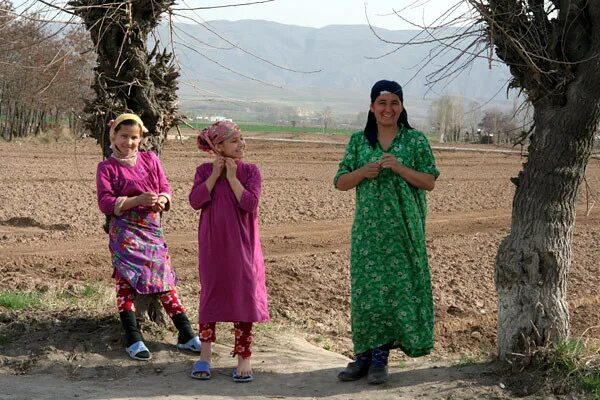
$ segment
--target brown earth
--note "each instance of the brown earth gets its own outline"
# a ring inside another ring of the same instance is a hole
[[[198,385],[186,377],[194,357],[175,351],[172,332],[145,325],[146,335],[155,359],[143,365],[127,359],[122,349],[118,321],[112,305],[110,269],[106,239],[95,197],[95,168],[101,157],[99,148],[91,139],[47,144],[36,142],[0,143],[0,291],[55,293],[61,300],[35,309],[13,311],[0,307],[0,388],[0,398],[163,398],[191,398],[203,391],[208,398],[237,398],[288,398],[513,398],[500,385],[503,374],[495,364],[457,365],[456,361],[475,361],[495,353],[496,296],[494,288],[494,259],[499,242],[508,232],[514,187],[508,178],[515,176],[524,160],[513,154],[435,151],[441,174],[434,191],[429,194],[428,243],[436,309],[436,349],[430,357],[415,361],[396,355],[392,364],[394,373],[384,391],[374,392],[363,384],[341,385],[335,381],[335,372],[347,359],[325,350],[351,356],[348,265],[350,228],[354,204],[353,192],[337,192],[331,184],[346,138],[303,135],[285,137],[328,143],[304,143],[262,140],[270,135],[255,135],[248,142],[247,160],[259,165],[264,179],[260,213],[271,312],[274,322],[258,329],[255,366],[262,382],[245,388]],[[173,210],[165,214],[164,224],[174,263],[181,280],[179,292],[193,319],[197,302],[196,229],[198,217],[186,203],[196,165],[209,159],[195,149],[193,140],[170,141],[161,157],[174,192]],[[582,191],[579,201],[571,271],[569,275],[569,299],[573,334],[599,339],[600,225],[600,207],[594,207],[586,214],[594,198]],[[591,160],[586,177],[592,193],[600,191],[600,161]],[[105,289],[105,298],[84,308],[81,302],[89,285]],[[220,347],[221,363],[232,366],[226,346]],[[224,326],[218,342],[227,344],[230,336]],[[130,382],[144,382],[134,390]],[[66,295],[73,305],[64,307]],[[530,389],[522,384],[521,394]],[[227,375],[227,368],[215,375]]]

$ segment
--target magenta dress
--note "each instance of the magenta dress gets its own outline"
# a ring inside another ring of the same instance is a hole
[[[199,323],[220,322],[261,322],[269,320],[264,263],[259,235],[258,214],[258,206],[261,188],[261,178],[259,170],[256,165],[238,161],[237,177],[245,189],[239,204],[226,178],[220,176],[210,194],[205,183],[212,171],[212,163],[206,163],[198,166],[189,199],[191,206],[196,210],[201,210],[198,232],[199,276],[201,286],[199,308]]]
[[[171,189],[158,158],[153,152],[139,152],[135,166],[126,166],[111,157],[99,163],[96,176],[98,205],[102,213],[111,216],[109,231],[109,244],[114,270],[113,277],[126,279],[137,293],[144,294],[167,292],[175,288],[177,278],[172,266],[160,221],[160,214],[147,207],[139,206],[128,210],[118,216],[113,213],[117,198],[124,196],[133,197],[145,192],[161,193],[171,195]]]

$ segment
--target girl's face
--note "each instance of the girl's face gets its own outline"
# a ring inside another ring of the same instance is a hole
[[[392,93],[380,94],[371,105],[370,109],[373,113],[376,119],[377,125],[382,126],[396,126],[401,113],[403,110],[402,104],[398,95]]]
[[[121,124],[118,131],[115,132],[115,144],[119,151],[125,156],[130,156],[134,154],[138,149],[142,138],[141,131],[141,127],[138,125],[123,125]]]
[[[215,146],[219,152],[221,156],[235,159],[239,159],[243,158],[244,154],[245,146],[245,142],[242,136],[230,138]]]

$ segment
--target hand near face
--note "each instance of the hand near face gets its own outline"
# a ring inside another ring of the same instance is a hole
[[[390,169],[395,172],[399,171],[398,170],[402,165],[396,158],[393,154],[387,153],[383,153],[382,158],[380,162],[382,168],[386,168]]]
[[[377,177],[380,171],[381,167],[379,162],[375,162],[371,163],[368,163],[364,165],[361,169],[364,177],[370,179]]]
[[[226,172],[226,176],[228,180],[236,179],[237,165],[233,158],[227,158],[229,157],[225,158],[224,157],[225,162]]]
[[[225,159],[221,156],[217,155],[214,161],[213,162],[213,166],[211,174],[218,177],[222,172],[224,167],[225,167]]]
[[[154,207],[158,200],[158,196],[156,193],[150,192],[146,192],[137,196],[137,200],[139,204],[140,205],[148,207]]]

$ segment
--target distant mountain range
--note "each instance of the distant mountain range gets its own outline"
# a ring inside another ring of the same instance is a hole
[[[211,21],[207,26],[177,23],[172,35],[182,72],[180,94],[183,109],[200,114],[210,112],[225,115],[249,113],[259,114],[292,108],[301,113],[319,112],[328,106],[335,115],[355,115],[368,109],[370,86],[379,79],[397,80],[404,88],[406,106],[412,119],[426,120],[429,103],[442,94],[463,96],[466,104],[477,101],[491,107],[509,108],[513,100],[507,100],[505,87],[510,74],[505,66],[497,63],[490,69],[487,60],[481,59],[470,64],[462,74],[443,81],[432,87],[427,85],[427,75],[449,63],[456,55],[457,51],[449,51],[431,61],[429,56],[437,46],[433,43],[400,47],[383,41],[376,37],[367,25],[335,25],[318,29],[257,20]],[[390,41],[401,43],[409,41],[420,32],[407,30],[392,31],[375,28],[378,35]],[[162,27],[159,35],[164,44],[170,40],[166,27]]]

